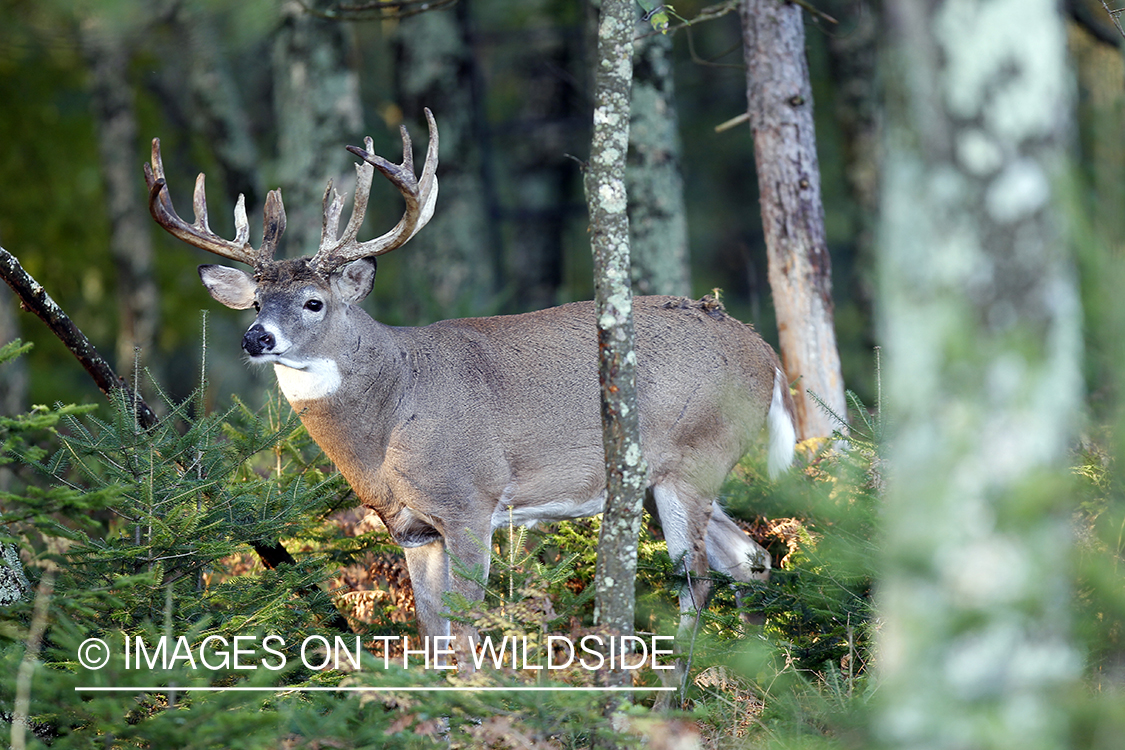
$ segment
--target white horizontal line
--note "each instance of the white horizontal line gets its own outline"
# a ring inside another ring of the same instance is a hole
[[[500,686],[371,686],[367,687],[359,686],[289,686],[273,687],[237,686],[224,687],[196,686],[173,687],[165,686],[111,687],[86,687],[78,686],[73,689],[77,692],[278,692],[629,692],[674,691],[675,687],[559,687],[525,686],[504,687]]]

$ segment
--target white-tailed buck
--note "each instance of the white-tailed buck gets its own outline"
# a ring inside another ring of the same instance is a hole
[[[197,179],[194,196],[195,223],[189,224],[176,215],[166,187],[158,140],[153,141],[151,168],[145,164],[151,212],[161,226],[191,245],[252,266],[252,273],[217,265],[200,266],[200,278],[216,300],[233,309],[255,308],[257,316],[241,344],[252,362],[273,364],[280,388],[315,440],[335,463],[364,504],[376,512],[405,553],[423,636],[450,635],[441,594],[454,590],[473,600],[483,594],[477,584],[451,573],[450,554],[487,572],[489,539],[496,527],[576,518],[600,513],[606,497],[594,305],[586,301],[519,315],[442,321],[418,329],[391,327],[375,321],[357,305],[373,288],[377,257],[407,242],[431,218],[436,200],[438,135],[432,114],[427,110],[430,140],[421,178],[415,176],[410,139],[403,127],[404,162],[397,166],[372,153],[372,141],[348,149],[360,158],[353,212],[342,234],[337,231],[344,199],[329,185],[324,196],[323,235],[316,255],[290,260],[272,259],[286,220],[279,190],[266,198],[262,246],[252,249],[242,196],[235,210],[237,237],[230,242],[208,229],[203,173]],[[681,561],[691,576],[680,598],[685,615],[706,599],[708,565],[742,582],[766,577],[770,555],[742,532],[714,501],[725,478],[768,421],[770,435],[768,464],[771,475],[789,467],[795,443],[792,400],[776,354],[751,328],[727,315],[717,303],[670,297],[638,297],[634,302],[641,439],[651,492],[672,559]],[[367,242],[356,241],[376,168],[399,189],[406,201],[405,215],[389,233]]]

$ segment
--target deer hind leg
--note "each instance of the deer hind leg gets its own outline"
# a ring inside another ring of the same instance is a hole
[[[679,595],[681,616],[680,635],[686,635],[694,626],[695,618],[705,605],[711,588],[708,571],[707,529],[710,517],[710,501],[701,500],[669,484],[661,484],[653,487],[653,497],[670,556],[677,569],[686,579]]]
[[[769,580],[772,560],[769,552],[759,545],[737,526],[716,503],[713,507],[707,534],[707,553],[710,567],[738,581],[747,582]],[[735,586],[736,603],[742,608],[745,594],[745,587]],[[743,614],[742,619],[747,624],[762,625],[762,619]]]
[[[439,538],[434,541],[418,546],[407,547],[403,550],[414,596],[416,617],[422,638],[432,638],[450,635],[450,621],[444,616],[442,597],[443,592],[449,590],[450,567],[444,541]]]
[[[707,530],[710,519],[710,501],[701,499],[670,484],[659,484],[652,487],[652,495],[671,559],[686,579],[679,595],[680,610],[681,614],[677,637],[677,651],[684,655],[689,653],[697,622],[710,593],[711,583],[708,577]],[[667,688],[682,689],[687,675],[686,657],[682,656],[674,663],[674,670],[660,670],[661,683]],[[671,707],[675,693],[670,691],[661,693],[654,706],[655,710],[662,711]]]

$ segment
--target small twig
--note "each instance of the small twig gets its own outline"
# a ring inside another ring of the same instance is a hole
[[[749,112],[745,112],[714,127],[714,132],[719,133],[731,129],[748,121],[751,118]]]
[[[1125,8],[1119,9],[1111,9],[1106,1],[1107,0],[1101,0],[1104,8],[1111,19],[1114,25],[1124,38],[1125,36],[1125,31],[1121,25],[1119,17],[1125,10]]]
[[[705,22],[715,20],[738,10],[742,0],[725,0],[702,9],[694,18],[686,19],[676,13],[668,6],[662,6],[663,10],[670,16],[678,20],[679,24],[671,25],[664,31],[657,30],[643,35],[645,37],[663,33],[673,32]],[[837,19],[815,7],[810,0],[785,0],[800,7],[813,16],[834,24],[840,23]]]

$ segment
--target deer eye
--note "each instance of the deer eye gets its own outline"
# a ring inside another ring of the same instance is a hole
[[[252,304],[252,306],[256,313],[260,312],[261,308],[259,301],[255,300]]]
[[[304,304],[304,308],[312,312],[319,312],[323,307],[323,302],[318,299],[310,299]]]

